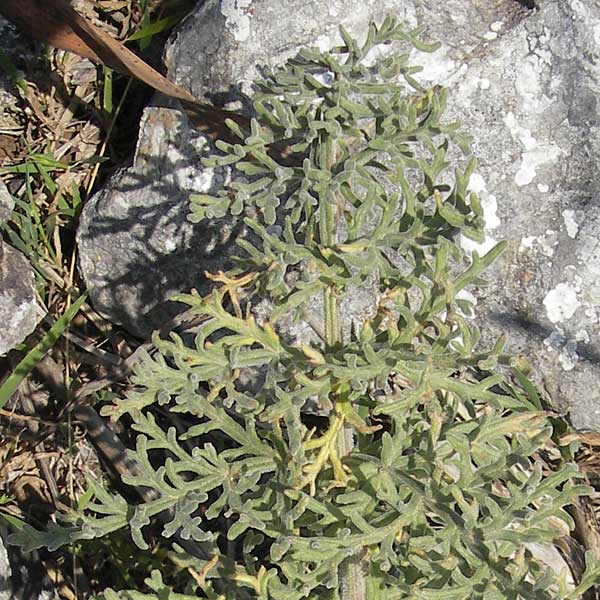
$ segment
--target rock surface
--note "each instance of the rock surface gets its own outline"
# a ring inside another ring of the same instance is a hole
[[[107,187],[95,196],[83,211],[78,232],[80,266],[96,308],[115,322],[125,325],[134,334],[144,337],[178,312],[177,306],[166,301],[169,295],[201,285],[204,271],[223,268],[223,257],[230,253],[229,233],[222,225],[217,228],[192,225],[186,218],[189,193],[209,190],[213,177],[219,186],[219,178],[199,168],[201,157],[207,146],[206,139],[187,123],[187,118],[180,111],[167,108],[152,108],[145,111],[133,167],[117,173]]]
[[[450,87],[450,114],[459,118],[475,139],[474,149],[480,163],[470,185],[480,193],[486,212],[488,245],[499,239],[509,240],[509,249],[488,274],[489,287],[479,290],[479,318],[486,338],[507,333],[510,351],[525,355],[533,363],[552,400],[562,408],[570,410],[573,424],[580,429],[600,429],[600,346],[598,342],[600,307],[600,200],[597,167],[600,149],[600,132],[594,91],[600,78],[600,5],[571,0],[558,3],[541,1],[540,7],[511,30],[507,22],[492,22],[484,55],[464,61],[454,59],[457,45],[446,44],[437,54],[452,59],[434,77]]]
[[[12,574],[7,551],[4,545],[2,538],[0,536],[0,600],[11,600],[13,593],[10,579]]]
[[[14,199],[6,187],[3,182],[0,181],[0,225],[6,222],[10,216],[15,204]]]
[[[489,273],[490,287],[476,290],[480,323],[488,340],[503,332],[508,335],[510,351],[526,354],[541,375],[553,401],[570,410],[575,426],[600,430],[600,348],[598,342],[600,306],[600,225],[597,165],[600,157],[600,121],[597,115],[595,94],[600,76],[600,6],[578,0],[542,1],[531,11],[515,0],[482,3],[471,0],[390,0],[380,1],[332,0],[325,4],[312,0],[205,0],[187,20],[165,51],[170,77],[200,96],[226,101],[248,88],[260,65],[278,65],[304,45],[331,46],[340,22],[356,36],[373,16],[380,18],[389,11],[412,25],[425,24],[432,38],[443,42],[436,54],[413,53],[414,62],[426,67],[419,77],[430,84],[441,83],[449,88],[449,118],[458,117],[473,137],[479,164],[470,186],[480,194],[485,209],[488,239],[481,251],[501,238],[509,240],[509,249]],[[232,226],[221,232],[192,227],[186,220],[188,193],[218,186],[223,177],[200,167],[199,157],[206,148],[205,138],[192,129],[186,117],[168,108],[147,109],[133,167],[119,175],[85,207],[79,236],[81,269],[98,309],[140,335],[145,335],[176,310],[163,302],[169,293],[197,286],[205,269],[213,270],[226,262]]]
[[[3,324],[0,334],[0,356],[5,354],[26,338],[35,328],[40,319],[36,295],[35,276],[32,268],[25,256],[0,239],[0,320]],[[0,225],[7,219],[14,205],[14,201],[3,183],[0,180]]]
[[[36,290],[34,273],[28,261],[21,253],[5,243],[0,243],[0,321],[3,325],[0,335],[0,355],[3,355],[23,341],[35,328],[39,320],[39,310],[36,298]]]

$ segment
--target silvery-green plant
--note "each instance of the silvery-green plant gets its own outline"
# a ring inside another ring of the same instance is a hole
[[[442,118],[447,91],[420,87],[403,49],[436,50],[389,17],[379,27],[372,23],[362,44],[340,29],[344,44],[328,52],[306,49],[281,69],[265,70],[253,99],[255,114],[248,131],[230,122],[239,144],[220,143],[207,165],[233,169],[231,183],[216,195],[198,195],[191,200],[191,220],[231,218],[243,221],[248,233],[239,240],[241,255],[232,271],[209,275],[215,286],[209,296],[178,295],[201,324],[193,343],[173,332],[168,340],[154,336],[155,351],[144,355],[131,382],[135,389],[106,412],[116,419],[128,414],[138,438],[132,456],[140,464],[139,475],[124,478],[124,483],[153,491],[137,505],[93,482],[94,501],[66,527],[56,526],[43,533],[26,529],[28,546],[59,545],[128,528],[141,553],[148,548],[146,525],[170,509],[160,528],[162,537],[193,542],[203,550],[195,556],[176,545],[171,564],[147,579],[148,592],[106,590],[105,599],[279,599],[576,599],[592,584],[600,569],[590,555],[586,572],[575,590],[532,554],[533,544],[550,546],[574,526],[566,507],[588,489],[576,483],[577,469],[572,463],[545,474],[534,455],[549,444],[553,429],[532,385],[503,353],[501,339],[491,351],[477,350],[478,332],[471,319],[473,307],[459,292],[481,281],[481,272],[503,251],[502,243],[483,256],[465,256],[457,241],[460,235],[483,241],[483,212],[476,194],[467,191],[474,165],[467,138]],[[163,582],[165,572],[189,568],[189,585],[176,593]],[[353,296],[370,292],[370,310],[348,316]],[[373,62],[378,46],[393,43],[394,51]]]

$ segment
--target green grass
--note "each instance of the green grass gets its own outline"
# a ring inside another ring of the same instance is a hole
[[[24,378],[31,372],[58,340],[67,328],[87,298],[87,294],[82,294],[73,304],[54,324],[41,340],[31,349],[7,378],[0,387],[0,408],[2,408],[10,398]]]

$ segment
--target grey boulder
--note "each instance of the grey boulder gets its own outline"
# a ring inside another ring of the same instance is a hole
[[[542,1],[536,10],[525,10],[523,1],[503,0],[483,4],[474,0],[390,0],[380,1],[332,0],[326,4],[313,0],[206,0],[192,13],[166,48],[165,59],[170,77],[199,96],[233,105],[258,74],[260,65],[278,65],[306,45],[330,46],[336,43],[339,23],[359,36],[372,16],[378,19],[390,12],[410,25],[425,24],[431,37],[443,43],[434,55],[413,51],[413,62],[425,66],[420,79],[429,84],[445,84],[449,89],[449,119],[458,118],[472,135],[479,162],[470,187],[480,195],[486,216],[487,241],[479,247],[463,239],[465,250],[484,252],[501,238],[509,241],[509,248],[489,273],[490,287],[472,290],[485,341],[506,334],[510,350],[527,356],[555,404],[569,410],[578,428],[600,429],[600,377],[598,337],[600,314],[600,220],[598,206],[600,135],[594,90],[598,89],[600,44],[600,6],[578,0]],[[211,146],[190,124],[186,116],[171,108],[152,107],[146,110],[133,166],[117,175],[85,208],[79,233],[80,267],[98,310],[138,335],[146,335],[177,311],[165,301],[169,294],[202,285],[202,272],[227,266],[236,226],[194,228],[186,221],[188,194],[218,187],[229,174],[202,168],[200,158]]]
[[[189,125],[185,116],[178,110],[167,108],[151,108],[146,110],[142,123],[133,166],[116,174],[105,188],[93,197],[82,213],[77,236],[79,251],[79,265],[95,307],[115,323],[123,324],[131,333],[144,337],[167,322],[181,309],[166,299],[174,293],[202,287],[204,272],[224,267],[233,245],[229,240],[236,227],[222,224],[193,226],[187,219],[187,206],[190,193],[206,191],[222,184],[221,174],[200,168],[201,157],[209,150],[206,138]]]
[[[600,122],[597,116],[595,93],[600,77],[600,5],[573,0],[546,2],[515,26],[502,20],[492,23],[481,52],[461,61],[461,39],[447,43],[429,59],[438,67],[428,78],[450,87],[450,117],[457,117],[474,137],[474,149],[479,161],[477,172],[471,179],[471,187],[480,194],[486,214],[487,239],[480,253],[502,238],[509,242],[509,248],[487,275],[490,285],[476,291],[478,321],[488,342],[502,333],[508,337],[508,350],[526,357],[535,368],[537,378],[556,407],[570,411],[572,423],[579,429],[600,429],[600,346],[598,340],[600,312],[600,188],[597,165],[600,158]],[[475,247],[465,239],[466,249]]]

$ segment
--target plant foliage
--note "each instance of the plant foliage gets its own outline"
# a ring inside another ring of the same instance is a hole
[[[127,527],[140,550],[148,549],[147,525],[170,509],[160,536],[196,542],[204,549],[200,559],[182,551],[172,553],[173,568],[188,568],[194,576],[182,594],[170,589],[156,570],[147,581],[148,593],[107,591],[104,598],[156,599],[223,598],[461,599],[576,598],[583,588],[568,591],[564,574],[558,575],[533,556],[531,543],[550,545],[574,525],[565,507],[588,489],[577,484],[577,467],[565,463],[558,472],[544,473],[534,456],[548,444],[553,430],[534,390],[502,352],[502,340],[489,352],[476,349],[480,334],[470,318],[473,306],[459,294],[468,286],[481,283],[481,273],[504,249],[501,243],[484,256],[466,257],[457,241],[462,234],[483,241],[483,210],[467,184],[475,166],[466,137],[442,119],[447,91],[420,87],[403,49],[436,50],[389,17],[379,27],[372,23],[362,44],[340,29],[344,44],[327,53],[307,48],[280,70],[266,70],[253,99],[256,115],[248,132],[230,122],[240,144],[220,143],[208,166],[226,167],[238,173],[221,193],[193,197],[191,218],[196,221],[232,216],[243,220],[249,234],[240,240],[242,255],[232,271],[211,275],[215,288],[209,296],[178,295],[201,324],[193,342],[173,332],[168,340],[155,337],[156,352],[145,354],[132,380],[135,390],[106,411],[115,419],[127,414],[138,437],[132,456],[141,466],[139,475],[124,478],[124,484],[153,489],[153,497],[136,505],[92,482],[93,502],[66,527],[56,526],[45,533],[28,531],[30,547],[46,544],[53,548],[74,539],[93,538]],[[363,314],[352,314],[352,301],[368,288],[373,305]],[[373,63],[374,48],[395,42],[394,50]],[[589,556],[586,588],[599,570]]]

